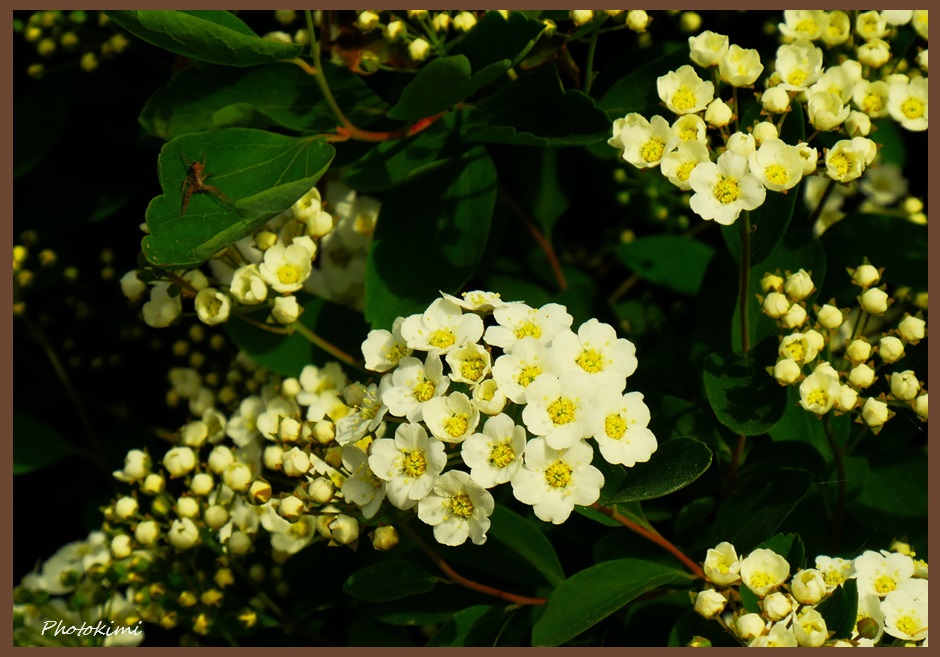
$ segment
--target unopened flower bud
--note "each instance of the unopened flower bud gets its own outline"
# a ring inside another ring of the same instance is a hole
[[[291,495],[282,499],[278,506],[278,514],[287,520],[293,522],[297,520],[302,514],[304,510],[304,504],[298,497]]]
[[[147,547],[153,544],[158,538],[160,534],[160,529],[158,524],[152,520],[147,520],[138,524],[135,530],[135,540],[142,546]]]
[[[871,119],[866,113],[858,111],[851,111],[844,123],[845,129],[850,137],[854,137],[858,136],[867,137],[871,131]]]
[[[453,22],[454,29],[459,32],[467,32],[476,24],[477,20],[475,16],[468,11],[462,11],[455,16]]]
[[[882,360],[887,363],[891,363],[895,362],[904,356],[904,346],[899,338],[892,336],[887,336],[880,339],[879,344],[879,355]]]
[[[825,579],[820,571],[813,569],[805,569],[797,573],[791,580],[791,591],[793,598],[802,604],[807,605],[814,605],[821,601],[827,592],[827,587]]]
[[[774,86],[766,90],[761,97],[761,102],[764,110],[773,114],[778,114],[786,111],[790,103],[790,99],[786,90],[778,86]]]
[[[280,296],[275,298],[272,310],[272,316],[275,321],[282,324],[291,324],[297,320],[301,313],[301,309],[295,296],[291,295],[287,296]]]
[[[199,512],[199,504],[194,498],[190,497],[178,497],[175,507],[175,510],[178,516],[187,518],[191,518],[197,516]]]
[[[575,25],[578,26],[588,23],[593,19],[593,10],[571,10],[569,14],[570,18]]]
[[[110,546],[111,553],[114,558],[119,560],[127,558],[132,552],[133,548],[130,537],[125,534],[118,534],[112,538]]]
[[[230,448],[224,445],[217,445],[209,454],[207,463],[210,470],[214,473],[218,475],[222,473],[228,465],[234,462],[234,456]]]
[[[862,339],[856,339],[851,342],[846,349],[846,355],[853,363],[860,363],[868,360],[871,354],[871,345],[866,341]]]
[[[141,491],[147,494],[156,495],[162,492],[165,486],[165,481],[164,477],[158,474],[152,473],[145,478],[143,483],[141,486]]]
[[[379,15],[377,13],[370,11],[363,11],[358,15],[357,24],[361,31],[366,32],[373,30],[377,26],[380,19]]]
[[[252,541],[250,536],[243,532],[239,531],[234,531],[231,535],[226,543],[226,546],[230,554],[238,556],[247,553],[251,547]]]
[[[800,365],[794,360],[790,358],[786,358],[778,361],[774,366],[773,375],[778,382],[784,385],[788,385],[794,383],[799,377],[801,373]]]
[[[858,297],[859,303],[863,309],[873,315],[879,316],[884,314],[887,310],[888,306],[888,294],[879,288],[870,288]]]
[[[776,126],[767,120],[756,125],[752,133],[752,134],[758,147],[766,140],[779,138],[778,132]]]
[[[759,613],[749,613],[741,616],[735,621],[735,629],[738,636],[745,641],[749,641],[754,638],[763,634],[766,627],[766,623]]]
[[[399,541],[399,535],[396,528],[392,526],[380,526],[375,529],[371,536],[372,542],[374,549],[381,551],[388,551],[395,547]]]
[[[886,403],[873,398],[868,398],[863,405],[861,417],[867,425],[873,429],[881,428],[889,418],[889,409]]]
[[[853,368],[849,373],[849,381],[851,385],[859,389],[864,389],[872,385],[875,378],[875,371],[865,363],[861,363]]]
[[[138,508],[138,504],[137,500],[131,497],[126,496],[119,499],[115,502],[114,509],[115,516],[119,519],[123,520],[131,517],[137,513]]]
[[[193,470],[196,464],[196,456],[192,449],[188,447],[174,447],[169,450],[164,457],[163,462],[164,467],[172,478],[184,476]]]
[[[849,412],[857,405],[858,397],[858,392],[848,385],[843,384],[840,389],[839,394],[836,398],[835,407],[842,412]]]
[[[213,580],[220,589],[223,589],[234,584],[236,582],[233,571],[229,568],[219,568],[213,578]]]
[[[282,458],[283,472],[289,476],[300,476],[306,473],[310,467],[310,461],[309,456],[299,448],[295,447],[284,453]]]
[[[321,476],[313,480],[307,487],[307,493],[309,498],[317,504],[325,504],[331,501],[335,493],[335,486],[329,478]]]
[[[875,267],[866,263],[858,267],[852,273],[852,278],[854,282],[863,288],[868,288],[874,285],[877,285],[880,279],[880,273]]]
[[[278,438],[283,442],[297,442],[300,437],[302,426],[296,419],[288,417],[283,417],[278,426]]]
[[[252,476],[251,469],[245,464],[240,462],[236,462],[229,465],[222,474],[223,483],[236,492],[247,491],[252,481]]]
[[[807,315],[805,308],[802,305],[794,303],[790,308],[780,319],[781,322],[784,327],[790,329],[800,327],[806,321]]]
[[[726,127],[733,117],[732,111],[728,105],[718,97],[707,106],[704,117],[706,122],[713,127]]]
[[[199,532],[197,527],[193,521],[188,517],[184,517],[173,521],[168,532],[167,536],[169,543],[178,549],[188,549],[197,543],[199,536]]]
[[[793,599],[788,595],[781,592],[774,592],[764,598],[761,604],[765,615],[772,621],[779,621],[788,616],[791,612],[793,608]]]
[[[314,425],[313,434],[316,440],[319,444],[326,445],[330,444],[335,438],[335,427],[334,423],[328,420],[320,420]]]
[[[284,449],[279,445],[268,445],[263,452],[263,459],[264,465],[267,469],[279,471],[283,469],[283,461]]]
[[[228,522],[229,516],[228,511],[223,507],[219,505],[212,505],[206,509],[204,516],[205,524],[211,529],[218,530]]]
[[[836,330],[844,323],[844,318],[841,309],[829,304],[824,304],[817,314],[817,319],[823,328],[830,330]]]
[[[915,411],[919,418],[925,422],[928,421],[928,394],[926,393],[920,395],[916,398],[913,406]]]
[[[787,295],[792,301],[799,301],[805,299],[815,290],[815,286],[809,274],[801,269],[787,277],[784,288]]]
[[[645,31],[650,22],[650,18],[647,12],[643,10],[630,10],[627,14],[626,23],[629,29],[635,32],[641,33]]]
[[[359,535],[359,527],[358,522],[355,518],[342,514],[335,517],[328,525],[332,538],[338,543],[344,545],[350,544],[357,540]]]
[[[760,284],[763,293],[776,292],[783,292],[784,279],[781,276],[767,272],[761,279]]]
[[[717,616],[725,607],[727,603],[727,599],[721,594],[713,589],[706,589],[697,593],[694,605],[694,610],[704,618],[710,620]]]
[[[417,38],[409,44],[408,49],[409,54],[412,60],[417,61],[423,61],[428,57],[430,50],[430,44],[424,39],[420,37]]]
[[[770,317],[776,319],[780,318],[787,314],[790,308],[790,303],[784,294],[777,292],[771,292],[765,298],[762,305],[763,312]]]
[[[256,504],[265,504],[271,499],[272,493],[272,486],[266,481],[260,478],[250,483],[249,494],[252,500]]]
[[[385,29],[385,35],[387,40],[393,43],[399,41],[406,31],[406,27],[403,21],[396,20],[390,22]]]
[[[898,327],[899,334],[903,340],[912,343],[916,343],[925,337],[925,329],[926,323],[923,319],[909,315],[902,320]]]
[[[290,377],[281,382],[281,394],[288,398],[293,398],[302,391],[302,387],[299,381],[296,377]]]
[[[920,390],[920,384],[915,374],[911,369],[900,373],[896,372],[892,373],[890,380],[891,394],[897,399],[904,401],[909,401],[915,398]]]
[[[446,32],[450,27],[452,20],[450,15],[445,12],[436,13],[432,18],[432,27],[437,32]]]
[[[201,496],[205,496],[212,492],[214,488],[214,479],[211,474],[205,473],[199,473],[194,475],[190,484],[190,490],[194,495]]]

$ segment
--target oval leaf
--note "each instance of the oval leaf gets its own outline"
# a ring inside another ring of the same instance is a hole
[[[429,591],[433,588],[438,579],[419,566],[411,562],[402,560],[394,560],[373,565],[356,572],[347,579],[343,586],[343,592],[366,602],[381,602],[398,599]]]
[[[705,357],[703,374],[706,395],[714,413],[720,422],[736,433],[749,436],[763,434],[773,428],[783,415],[787,400],[787,390],[763,369],[776,361],[776,339],[768,338],[755,349],[745,354],[713,353]]]
[[[648,462],[639,464],[627,469],[625,482],[606,504],[614,504],[646,500],[665,496],[689,485],[707,470],[712,460],[712,452],[703,442],[687,437],[680,437],[661,443]]]
[[[52,464],[76,452],[75,447],[70,443],[57,431],[48,425],[22,413],[15,411],[13,415],[13,475],[29,473]]]
[[[662,586],[689,581],[689,576],[683,572],[654,563],[635,559],[620,559],[600,563],[578,573],[559,585],[549,597],[544,612],[533,628],[532,641],[534,646],[558,646],[574,638],[642,594]]]
[[[296,57],[302,52],[302,46],[295,44],[285,44],[263,39],[257,35],[242,21],[228,11],[120,10],[110,10],[105,13],[117,24],[148,43],[192,59],[221,65],[243,67],[274,62],[278,60]]]
[[[488,605],[476,605],[455,613],[429,640],[426,646],[446,646],[450,647],[477,646],[486,646],[493,645],[506,612],[505,608],[496,607]]]
[[[524,517],[501,505],[496,505],[492,515],[489,536],[496,541],[501,543],[522,557],[541,572],[549,583],[556,585],[564,581],[565,575],[561,564],[551,543],[540,530]]]
[[[159,176],[164,194],[152,200],[145,213],[150,234],[143,239],[142,245],[145,256],[154,265],[172,267],[192,266],[205,261],[221,249],[244,237],[279,213],[287,209],[312,187],[327,170],[335,152],[332,146],[318,138],[292,138],[264,131],[244,128],[231,128],[214,131],[186,134],[164,145],[158,160]],[[205,183],[215,190],[191,194],[184,214],[183,205],[185,190],[193,185],[187,180],[193,162],[204,162]]]
[[[466,98],[507,71],[510,66],[510,60],[502,60],[488,65],[471,75],[471,66],[467,57],[463,55],[436,58],[425,66],[402,91],[399,101],[389,111],[387,117],[398,120],[413,120],[432,116],[448,109],[458,102]]]
[[[631,242],[618,245],[615,250],[621,261],[642,278],[679,292],[692,295],[697,294],[709,262],[716,252],[714,248],[702,242],[688,237],[676,235],[656,235],[637,239]]]
[[[678,49],[663,56],[640,66],[611,86],[598,102],[598,106],[607,113],[611,119],[620,118],[631,112],[640,112],[657,106],[660,102],[657,87],[657,79],[671,71],[675,71],[682,65],[690,63],[688,47],[679,47]]]
[[[834,632],[833,639],[848,639],[854,634],[854,630],[858,617],[858,599],[857,580],[853,578],[847,580],[835,589],[831,595],[816,606],[816,610],[820,613],[825,621],[827,630]]]

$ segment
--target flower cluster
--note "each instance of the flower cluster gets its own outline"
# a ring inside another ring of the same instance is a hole
[[[760,282],[765,295],[760,298],[764,314],[776,320],[780,327],[791,332],[781,337],[777,363],[767,371],[782,385],[799,385],[801,407],[820,416],[833,410],[836,414],[857,413],[857,422],[867,424],[876,434],[895,413],[890,407],[909,407],[922,422],[928,419],[928,393],[911,369],[883,374],[891,389],[876,395],[868,392],[878,378],[877,370],[900,360],[905,354],[905,346],[918,344],[926,336],[926,323],[920,311],[915,315],[905,312],[896,327],[871,333],[864,332],[871,318],[884,318],[894,302],[880,283],[883,269],[877,269],[867,261],[848,272],[861,291],[857,298],[858,308],[838,308],[833,301],[813,308],[815,320],[810,324],[805,301],[816,289],[809,272],[801,270],[783,277],[776,273],[767,273]],[[876,365],[876,354],[882,363]]]
[[[493,508],[492,487],[509,482],[517,499],[532,506],[539,519],[557,524],[564,522],[575,506],[595,503],[605,479],[591,463],[595,452],[588,440],[593,439],[605,461],[629,467],[648,460],[658,444],[647,427],[650,417],[641,392],[624,392],[627,379],[637,368],[634,345],[594,318],[572,331],[573,318],[562,305],[551,303],[536,309],[521,302],[504,302],[495,293],[475,291],[458,298],[445,293],[422,313],[397,319],[391,330],[372,330],[362,346],[367,368],[384,374],[378,383],[365,388],[361,406],[337,425],[337,442],[344,446],[344,460],[367,461],[371,474],[381,482],[376,494],[385,494],[393,506],[406,510],[416,507],[419,518],[435,527],[435,535],[442,544],[457,545],[469,538],[482,544]],[[380,420],[398,422],[394,436],[369,441],[366,436]],[[463,465],[468,471],[446,466]]]
[[[183,311],[183,297],[192,298],[196,314],[203,323],[212,326],[228,321],[230,316],[251,313],[262,307],[270,308],[269,323],[288,325],[296,321],[304,310],[296,295],[305,292],[360,309],[364,299],[365,262],[380,208],[379,202],[369,196],[359,196],[340,182],[334,182],[327,188],[325,203],[316,187],[311,189],[288,209],[273,218],[257,231],[230,246],[208,263],[208,274],[201,269],[172,272],[153,269],[131,270],[121,280],[122,291],[133,302],[150,290],[142,309],[145,322],[152,327],[161,328],[173,324]]]
[[[30,45],[41,59],[54,64],[48,67],[44,61],[33,62],[27,69],[27,74],[36,79],[42,79],[47,72],[64,64],[76,64],[84,72],[95,71],[102,60],[110,60],[124,52],[131,43],[125,34],[117,30],[103,11],[95,12],[76,10],[66,12],[59,10],[34,11],[25,22],[17,18],[13,22],[14,32],[21,33],[24,41]]]
[[[703,565],[709,587],[693,595],[695,611],[707,619],[714,619],[743,644],[752,647],[793,647],[903,645],[927,645],[928,567],[926,562],[915,557],[906,543],[896,543],[892,551],[865,551],[853,560],[821,555],[816,557],[814,568],[798,569],[791,574],[791,566],[785,558],[771,549],[757,548],[741,559],[732,544],[724,542],[709,550]],[[857,619],[850,638],[835,638],[836,627],[827,626],[824,603],[848,580],[856,581],[858,597]],[[745,603],[741,593],[745,587],[758,600],[755,607]]]
[[[875,160],[878,145],[868,137],[872,120],[889,116],[909,131],[927,130],[926,50],[917,58],[922,71],[899,72],[907,69],[906,60],[896,61],[891,73],[886,65],[891,58],[888,42],[896,27],[914,20],[915,29],[926,39],[927,12],[864,12],[857,17],[855,32],[862,41],[854,51],[848,15],[841,11],[784,11],[785,21],[778,26],[785,41],[778,49],[759,96],[761,120],[745,126],[739,125],[742,113],[738,98],[738,88],[752,88],[766,70],[757,51],[741,48],[724,35],[706,31],[689,38],[690,58],[697,67],[687,64],[657,79],[657,91],[662,104],[677,117],[672,123],[657,115],[649,119],[635,112],[614,121],[610,145],[620,150],[623,159],[639,169],[659,168],[662,174],[680,189],[693,192],[689,202],[693,211],[704,219],[730,226],[743,213],[763,205],[768,191],[785,193],[806,177],[824,174],[830,181],[845,183],[858,179]],[[806,142],[788,143],[781,138],[782,126],[794,103],[801,104],[813,132]],[[846,136],[821,152],[810,144],[815,134],[839,131]],[[822,40],[835,64],[824,68],[824,51],[814,43]],[[700,69],[712,69],[712,80],[700,76]],[[721,87],[731,87],[731,98],[722,98]]]

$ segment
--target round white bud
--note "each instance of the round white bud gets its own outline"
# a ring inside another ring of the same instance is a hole
[[[141,491],[147,494],[156,495],[163,491],[165,484],[165,480],[163,476],[157,473],[153,473],[146,476],[141,486]]]
[[[196,457],[194,451],[188,447],[174,447],[169,450],[164,457],[163,462],[164,467],[172,478],[184,476],[193,470],[196,464]]]
[[[852,410],[857,405],[858,397],[858,392],[848,385],[843,384],[835,401],[835,407],[842,412],[847,412]]]
[[[807,605],[814,605],[821,601],[827,592],[827,587],[825,579],[821,572],[815,569],[805,569],[798,572],[791,580],[791,591],[793,598],[802,604]]]
[[[320,420],[314,425],[313,434],[316,440],[319,444],[326,445],[332,442],[335,438],[335,427],[334,423],[328,420]]]
[[[909,401],[915,398],[920,391],[920,384],[913,370],[907,370],[902,372],[895,372],[891,374],[890,382],[891,394],[897,399],[904,401]]]
[[[748,641],[761,635],[764,631],[766,627],[766,623],[759,613],[748,613],[739,617],[735,622],[735,629],[738,636],[743,640]]]
[[[881,316],[887,311],[888,305],[888,294],[879,288],[870,288],[858,297],[859,303],[863,309],[873,315]]]
[[[199,504],[193,497],[181,497],[177,499],[175,507],[176,513],[181,517],[189,518],[197,516],[199,513]]]
[[[204,513],[204,520],[209,529],[218,530],[228,522],[229,516],[228,512],[223,506],[217,505],[212,505],[207,508]]]
[[[629,29],[636,32],[644,32],[651,21],[647,12],[643,10],[629,10],[627,14],[626,23]]]
[[[428,57],[430,50],[430,45],[425,39],[418,37],[408,45],[408,51],[412,60],[417,61],[422,61]]]
[[[794,301],[799,301],[805,299],[815,290],[815,286],[809,274],[805,270],[801,269],[787,277],[784,287],[785,292],[790,299]]]
[[[309,483],[307,487],[307,495],[313,501],[318,504],[325,504],[331,501],[335,493],[335,486],[329,478],[320,476]]]
[[[880,339],[879,344],[879,355],[882,360],[887,363],[891,363],[895,362],[904,356],[904,346],[899,338],[892,336],[887,336]]]
[[[761,278],[760,285],[763,293],[767,293],[772,291],[775,292],[783,292],[784,279],[780,276],[768,272]]]
[[[865,363],[861,363],[853,368],[849,373],[849,383],[856,388],[860,389],[864,389],[872,385],[875,378],[875,371]]]
[[[789,310],[791,304],[784,294],[777,292],[771,292],[765,298],[762,305],[763,312],[770,317],[776,319],[783,317]]]
[[[234,531],[231,535],[226,543],[226,546],[229,553],[237,556],[246,554],[250,550],[252,543],[251,537],[247,534],[241,531]]]
[[[328,525],[332,538],[338,543],[345,545],[351,544],[358,539],[359,533],[359,527],[358,522],[355,518],[342,514],[335,517]]]
[[[295,447],[284,453],[282,458],[283,472],[289,476],[301,476],[309,470],[310,466],[310,460],[308,455],[297,447]]]
[[[860,363],[868,360],[871,354],[871,344],[862,339],[856,339],[849,344],[846,350],[847,357],[854,363]]]
[[[758,123],[754,128],[752,134],[758,147],[766,140],[779,138],[778,132],[776,126],[772,123],[768,121]]]
[[[190,484],[190,489],[193,494],[199,496],[205,496],[212,492],[214,488],[214,479],[210,473],[199,473],[194,475]]]
[[[249,487],[252,480],[252,473],[250,468],[246,464],[239,462],[234,462],[227,467],[224,471],[222,477],[224,484],[236,492],[245,492]]]
[[[887,404],[874,398],[868,398],[865,402],[862,408],[862,418],[868,426],[874,429],[883,426],[889,418],[889,410]]]
[[[773,375],[778,382],[784,385],[788,385],[797,381],[801,373],[800,365],[794,360],[790,358],[786,358],[777,361],[774,367]]]
[[[900,322],[898,328],[899,333],[902,339],[908,342],[916,343],[925,337],[925,329],[926,323],[923,319],[909,315]]]
[[[117,500],[114,505],[114,512],[116,517],[122,520],[124,520],[133,516],[138,512],[138,504],[137,500],[131,497],[126,496]]]
[[[877,285],[880,279],[880,272],[873,266],[867,263],[857,267],[852,274],[852,278],[855,283],[864,288],[868,288],[874,285]]]
[[[731,109],[721,98],[715,98],[706,108],[704,118],[707,123],[714,127],[723,127],[728,125],[734,116]]]
[[[829,304],[824,304],[817,314],[817,319],[822,327],[831,330],[836,330],[844,323],[844,319],[841,309]]]
[[[139,523],[135,529],[135,540],[142,546],[147,547],[153,544],[158,538],[160,534],[160,529],[158,524],[152,520],[146,520]]]
[[[264,465],[267,469],[279,471],[283,468],[282,462],[284,451],[282,447],[278,445],[268,445],[263,452],[263,459]]]
[[[786,90],[778,86],[775,86],[768,89],[762,94],[761,99],[762,106],[765,111],[774,114],[778,114],[786,111],[790,103],[790,98]]]
[[[128,557],[132,553],[133,547],[130,536],[123,534],[118,534],[112,538],[110,546],[112,556],[116,559],[123,559]]]
[[[230,448],[224,445],[217,445],[210,453],[207,461],[209,469],[217,475],[222,473],[234,460],[234,456]]]
[[[304,504],[297,496],[291,495],[282,499],[278,505],[278,514],[287,520],[293,522],[300,518],[304,511]]]
[[[399,541],[399,536],[397,530],[392,526],[380,526],[373,532],[371,537],[374,549],[381,551],[388,551],[395,547]]]
[[[920,395],[916,398],[913,406],[915,411],[919,418],[926,422],[928,419],[928,394],[926,393]]]
[[[281,394],[288,398],[293,398],[302,391],[302,387],[299,381],[296,377],[290,377],[283,380],[281,384]]]
[[[781,592],[774,592],[764,598],[761,605],[765,615],[772,621],[779,621],[788,616],[792,612],[793,606],[793,599],[788,595]]]
[[[187,549],[196,544],[199,538],[199,532],[197,527],[193,521],[188,517],[184,517],[173,521],[168,531],[167,537],[170,544],[179,549]]]
[[[710,620],[714,618],[723,611],[727,603],[727,599],[720,593],[713,589],[705,589],[697,593],[694,605],[694,611],[704,618]]]
[[[790,329],[799,327],[806,321],[807,315],[805,308],[802,305],[794,303],[784,316],[780,318],[782,325],[786,328]]]

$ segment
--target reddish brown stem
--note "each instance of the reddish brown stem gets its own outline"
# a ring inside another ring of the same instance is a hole
[[[513,212],[522,222],[530,232],[545,254],[551,267],[560,290],[563,291],[567,289],[568,285],[566,278],[561,267],[560,262],[554,249],[550,242],[534,222],[517,202],[501,186],[500,191],[500,198]]]
[[[650,531],[634,522],[613,509],[595,503],[591,507],[604,514],[640,536],[658,545],[681,561],[695,577],[704,580],[706,579],[705,573],[699,565],[683,553],[675,546],[659,534]]]
[[[453,583],[475,591],[520,605],[543,605],[547,602],[547,598],[521,596],[471,580],[457,573],[426,543],[407,525],[403,525],[403,529],[415,540],[418,545],[428,556],[447,576]]]

